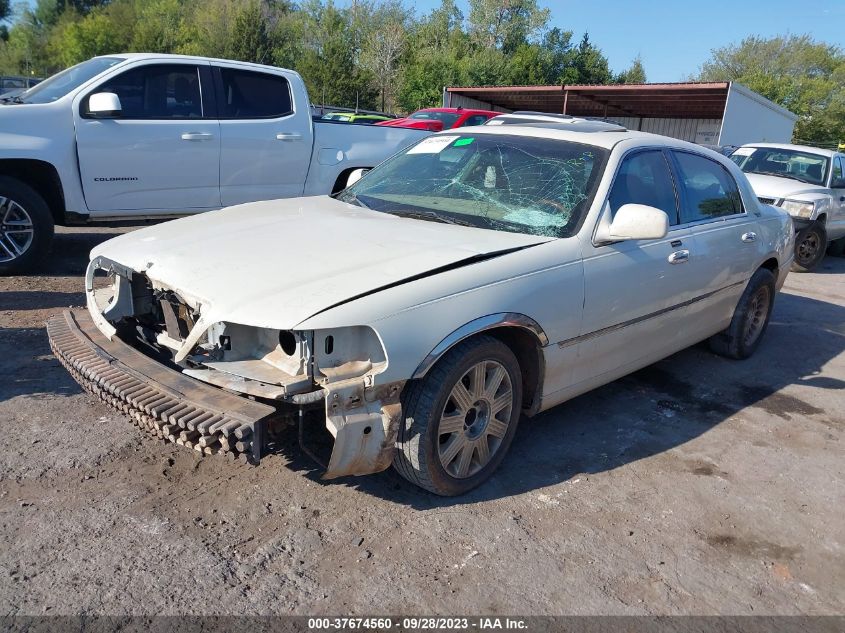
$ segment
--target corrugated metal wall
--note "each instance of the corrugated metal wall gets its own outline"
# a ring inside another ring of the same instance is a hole
[[[510,110],[496,106],[492,107],[489,103],[459,94],[450,93],[445,96],[444,102],[451,99],[451,105],[444,103],[444,107],[459,107],[475,109],[490,110],[500,112],[510,112]]]
[[[699,127],[710,126],[714,125],[719,126],[721,123],[721,119],[694,119],[646,118],[642,120],[641,131],[664,135],[675,138],[692,142],[696,142],[696,133]]]

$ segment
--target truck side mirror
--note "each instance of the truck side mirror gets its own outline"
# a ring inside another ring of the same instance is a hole
[[[119,97],[115,93],[105,92],[92,94],[89,98],[88,103],[88,114],[93,117],[98,118],[114,118],[120,116],[122,109]]]
[[[370,170],[365,168],[364,168],[356,169],[349,173],[346,184],[346,188],[354,184],[360,180],[362,176]]]

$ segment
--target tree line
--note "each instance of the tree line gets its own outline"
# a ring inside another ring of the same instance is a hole
[[[444,85],[645,82],[646,77],[639,59],[635,59],[630,68],[618,74],[611,73],[607,59],[585,34],[578,40],[571,31],[548,27],[549,10],[539,7],[536,0],[469,0],[466,16],[453,0],[444,0],[438,8],[419,18],[404,0],[355,0],[344,8],[323,0],[305,0],[297,4],[282,0],[39,0],[33,5],[22,5],[11,27],[0,38],[0,73],[47,75],[96,55],[132,51],[179,53],[243,60],[292,68],[303,75],[313,102],[373,109],[408,111],[439,103]]]
[[[330,0],[202,0],[38,0],[11,7],[8,0],[0,0],[0,49],[0,73],[45,76],[96,55],[132,51],[179,53],[241,60],[287,67],[301,72],[313,102],[402,113],[440,103],[443,85],[507,85],[644,83],[648,78],[638,55],[624,71],[614,74],[601,50],[585,33],[578,36],[568,29],[549,28],[550,12],[535,0],[467,0],[465,14],[454,0],[441,0],[440,6],[424,15],[417,15],[408,0],[352,0],[348,6],[338,7]],[[737,81],[799,115],[794,138],[800,142],[830,146],[845,140],[845,52],[838,46],[816,41],[810,35],[790,35],[770,38],[750,37],[740,43],[713,50],[710,58],[689,79],[704,81]]]

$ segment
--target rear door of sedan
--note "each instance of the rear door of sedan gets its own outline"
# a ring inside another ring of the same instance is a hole
[[[696,261],[698,294],[688,308],[691,328],[688,334],[690,343],[701,337],[696,325],[727,326],[745,285],[764,255],[762,251],[764,247],[754,213],[747,210],[733,175],[717,161],[704,155],[689,151],[674,149],[669,152],[679,189],[681,206],[681,223],[693,232],[692,251]]]

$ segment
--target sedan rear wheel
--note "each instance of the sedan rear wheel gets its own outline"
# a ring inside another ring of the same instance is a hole
[[[522,388],[520,367],[512,351],[500,341],[487,335],[482,335],[456,345],[422,379],[411,383],[403,396],[403,423],[400,429],[394,467],[406,479],[436,494],[448,496],[463,494],[488,479],[501,462],[511,443],[521,414]]]
[[[738,303],[729,327],[725,330],[709,339],[709,345],[712,351],[720,355],[735,359],[745,359],[751,356],[757,348],[768,325],[773,306],[776,288],[774,273],[761,267],[752,276]]]

